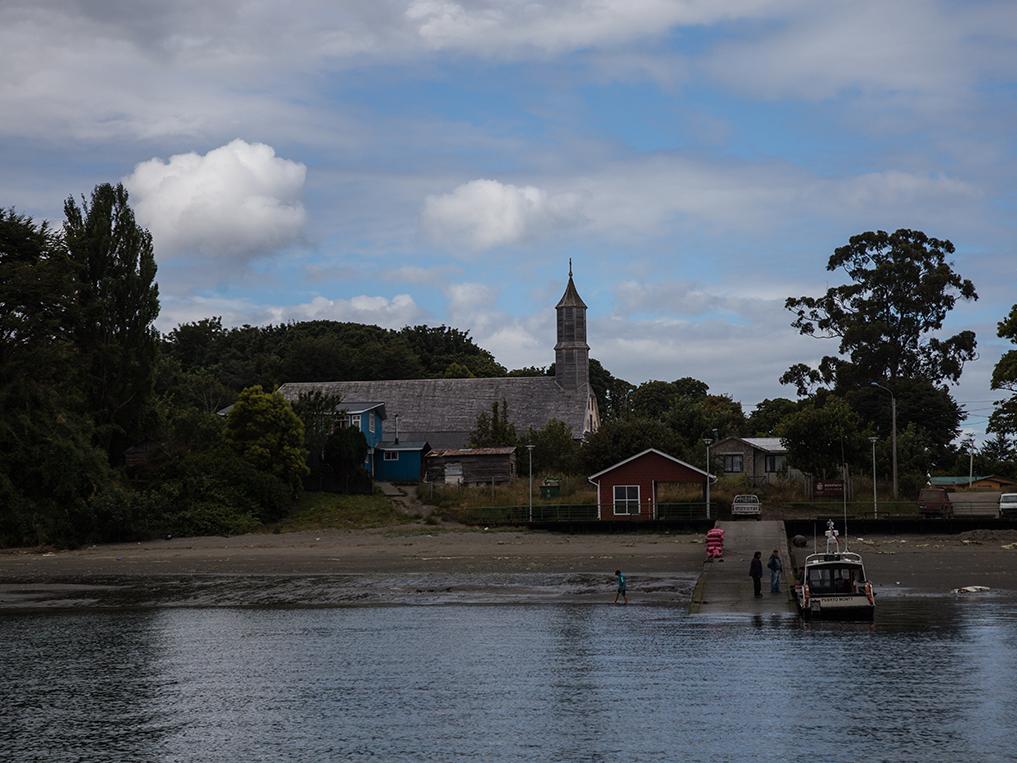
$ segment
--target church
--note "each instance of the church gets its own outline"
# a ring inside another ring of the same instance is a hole
[[[587,342],[587,307],[579,295],[574,283],[570,265],[568,284],[556,307],[555,376],[322,382],[292,382],[281,385],[279,391],[288,401],[295,402],[301,394],[316,391],[341,397],[343,409],[381,407],[386,423],[382,448],[393,443],[426,443],[435,450],[466,448],[479,414],[490,413],[494,403],[505,403],[508,419],[520,434],[544,427],[552,418],[564,422],[577,440],[598,429],[600,421],[596,398],[589,384],[589,346]],[[371,432],[376,428],[373,414],[369,414]],[[365,433],[369,430],[357,417],[356,423]]]

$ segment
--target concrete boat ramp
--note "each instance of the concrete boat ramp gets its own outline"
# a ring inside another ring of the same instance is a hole
[[[735,613],[752,614],[785,613],[794,611],[794,604],[788,590],[791,566],[784,521],[742,521],[718,521],[716,526],[725,530],[723,561],[705,562],[703,570],[694,590],[689,611],[694,614],[726,614]],[[765,566],[774,549],[778,549],[784,566],[780,594],[770,593],[770,575]],[[763,573],[762,598],[755,598],[751,579],[748,574],[751,560],[755,551],[762,551]]]

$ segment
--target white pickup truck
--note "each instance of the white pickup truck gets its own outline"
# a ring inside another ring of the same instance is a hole
[[[732,518],[743,517],[750,517],[760,521],[761,517],[761,503],[757,495],[745,494],[735,496],[731,506],[731,514]]]
[[[1017,519],[1017,493],[1003,493],[1000,495],[999,508],[1000,517],[1004,519]]]

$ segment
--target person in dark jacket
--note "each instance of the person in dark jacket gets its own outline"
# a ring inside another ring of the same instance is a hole
[[[761,588],[761,580],[763,573],[763,568],[761,558],[761,551],[756,551],[750,565],[749,574],[753,581],[754,597],[762,597]]]
[[[783,568],[778,549],[774,549],[773,553],[768,561],[767,566],[771,573],[771,593],[780,593],[780,581]]]

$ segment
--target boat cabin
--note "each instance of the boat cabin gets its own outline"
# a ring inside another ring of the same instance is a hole
[[[834,594],[852,594],[860,592],[867,581],[862,563],[857,554],[839,553],[810,555],[806,561],[805,570],[805,580],[813,595]]]

